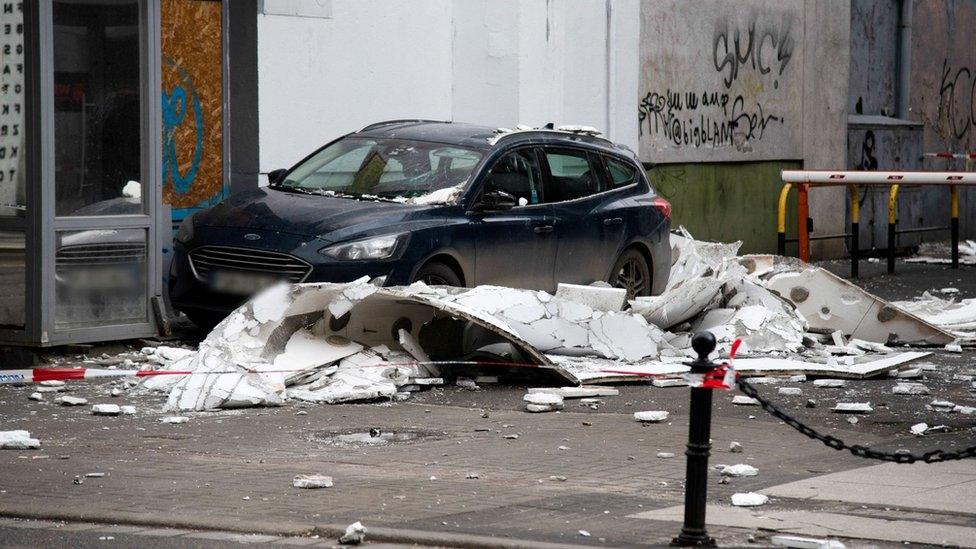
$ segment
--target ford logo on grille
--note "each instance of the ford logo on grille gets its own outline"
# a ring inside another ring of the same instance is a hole
[[[252,233],[248,233],[244,235],[244,240],[254,241],[258,240],[262,237],[258,234]]]

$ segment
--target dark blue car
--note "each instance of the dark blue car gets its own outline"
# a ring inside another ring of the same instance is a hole
[[[670,204],[655,193],[633,151],[579,128],[502,131],[469,124],[412,120],[377,123],[325,145],[289,169],[270,173],[270,186],[234,195],[221,203],[186,220],[177,233],[169,287],[172,304],[202,326],[211,325],[264,286],[283,279],[293,282],[348,282],[365,276],[387,286],[410,284],[415,281],[451,286],[497,285],[553,291],[559,282],[586,284],[602,280],[638,296],[661,293],[668,279],[671,254],[669,244]]]

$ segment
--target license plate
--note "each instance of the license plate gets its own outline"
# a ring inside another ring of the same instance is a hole
[[[276,283],[279,279],[273,276],[256,273],[248,273],[229,271],[215,271],[211,273],[209,282],[212,289],[223,293],[242,295],[248,295],[256,293]]]

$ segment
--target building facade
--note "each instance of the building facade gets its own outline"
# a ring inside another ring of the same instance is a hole
[[[503,127],[556,123],[594,126],[638,152],[660,192],[673,202],[675,219],[701,238],[744,241],[745,252],[775,249],[775,206],[781,168],[946,168],[923,157],[926,152],[973,150],[976,133],[973,100],[976,6],[955,0],[698,0],[141,0],[0,0],[0,338],[9,343],[44,345],[151,335],[164,315],[171,232],[188,215],[219,202],[230,193],[264,184],[264,173],[291,165],[326,142],[379,120],[413,118],[465,121]],[[841,189],[811,193],[815,234],[844,232],[846,195]],[[922,217],[942,206],[938,197],[922,195],[904,201],[905,219]],[[844,242],[832,241],[813,249],[820,257],[844,254]],[[964,234],[973,235],[972,215],[963,220]],[[874,197],[866,194],[865,212],[871,217]]]

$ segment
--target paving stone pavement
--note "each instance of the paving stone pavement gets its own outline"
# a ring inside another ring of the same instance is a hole
[[[494,401],[507,404],[484,412],[484,406],[468,407],[438,403],[463,401],[470,393],[453,388],[427,394],[424,402],[256,409],[192,415],[188,424],[160,424],[162,399],[151,395],[130,399],[140,408],[137,416],[93,417],[87,407],[70,408],[26,401],[27,388],[0,388],[0,429],[26,428],[43,441],[40,450],[0,452],[0,515],[295,535],[336,527],[360,520],[369,526],[552,542],[629,546],[666,542],[677,532],[678,524],[634,518],[635,513],[680,505],[683,495],[686,390],[628,386],[617,399],[651,407],[647,395],[666,398],[673,417],[666,424],[642,425],[632,420],[633,406],[618,410],[528,414],[513,407],[524,390],[497,387]],[[708,489],[712,503],[727,502],[732,493],[760,489],[863,466],[864,462],[801,437],[766,417],[748,418],[759,410],[730,409],[723,399],[713,423],[714,463],[748,463],[760,469],[760,475],[720,485],[714,472]],[[370,427],[418,437],[401,443],[337,445],[329,441],[331,435],[368,431]],[[312,473],[334,476],[334,488],[301,491],[290,486],[294,475]],[[718,527],[713,534],[726,544],[744,543],[755,528]],[[73,391],[94,403],[104,400],[105,387],[85,383]],[[870,433],[831,431],[872,444],[883,439]],[[735,455],[727,451],[732,439],[742,443],[746,452]],[[674,459],[655,458],[660,451],[677,453]],[[90,472],[106,473],[103,478],[84,478]]]

